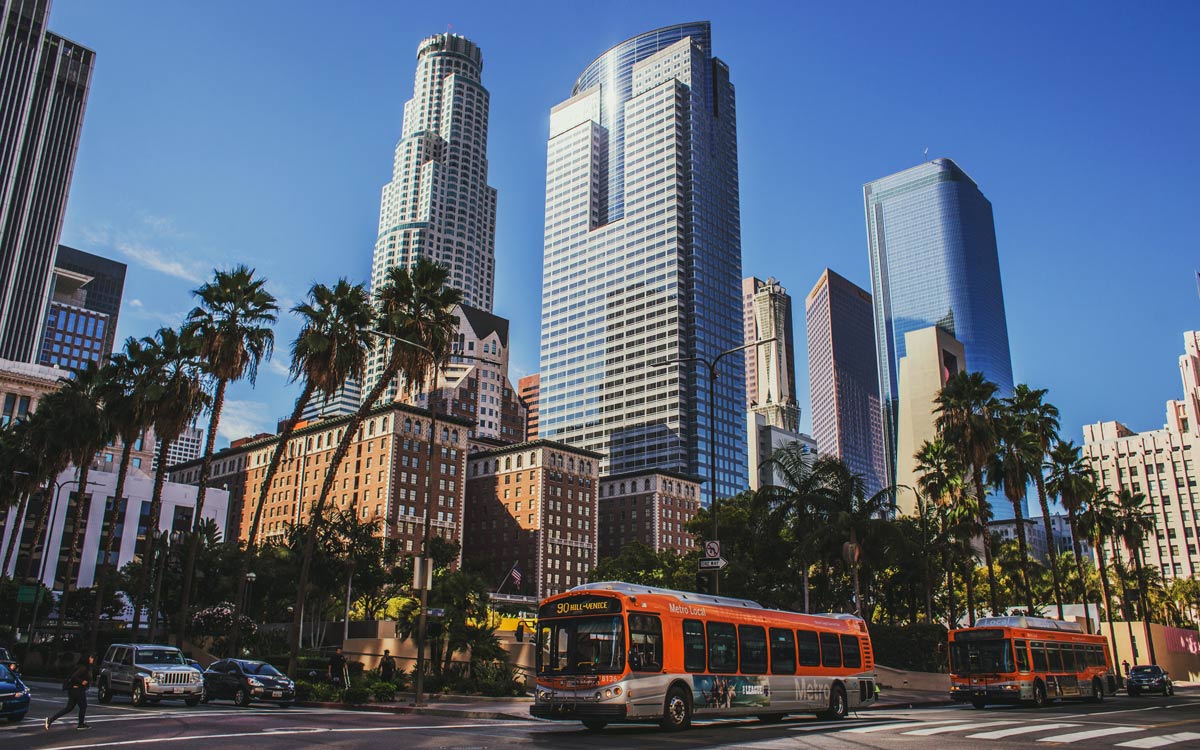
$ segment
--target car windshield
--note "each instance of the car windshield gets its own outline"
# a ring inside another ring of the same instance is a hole
[[[1132,669],[1132,674],[1154,676],[1160,673],[1160,668],[1156,666],[1137,666]]]
[[[268,676],[268,677],[281,676],[281,674],[273,665],[263,662],[241,662],[242,669],[245,674],[251,675]]]
[[[1006,639],[977,641],[956,641],[950,644],[951,670],[954,674],[964,675],[969,674],[1013,672],[1014,668],[1011,641]]]
[[[137,664],[146,665],[185,665],[186,663],[182,654],[179,650],[173,649],[137,649],[135,659]]]
[[[4,665],[0,663],[0,682],[16,682],[16,675]]]
[[[567,618],[546,621],[539,630],[537,669],[539,674],[554,675],[616,673],[623,671],[625,663],[624,648],[625,641],[623,619],[619,616],[599,616],[595,617]]]

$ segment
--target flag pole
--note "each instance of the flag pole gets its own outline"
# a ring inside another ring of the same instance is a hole
[[[507,583],[511,576],[514,569],[517,567],[518,563],[516,561],[506,574],[501,584],[497,588],[495,593],[500,593],[503,588]]]

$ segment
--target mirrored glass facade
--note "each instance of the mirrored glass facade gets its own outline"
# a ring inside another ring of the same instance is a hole
[[[979,371],[1000,386],[1001,396],[1011,392],[1013,379],[992,207],[973,180],[950,159],[939,158],[863,186],[873,294],[875,334],[889,484],[895,481],[896,449],[896,405],[900,359],[905,355],[904,333],[935,325],[941,327],[965,345],[967,371]]]
[[[726,64],[711,56],[709,24],[694,23],[653,30],[615,46],[589,65],[576,84],[571,98],[552,109],[548,150],[542,325],[539,435],[603,453],[605,474],[668,468],[708,479],[710,438],[715,435],[717,492],[726,497],[746,488],[745,367],[741,353],[722,358],[713,394],[707,368],[698,362],[666,363],[695,356],[711,360],[742,343],[740,238],[734,93]],[[715,409],[715,430],[709,422],[710,398]],[[709,500],[712,484],[704,482],[704,499]]]

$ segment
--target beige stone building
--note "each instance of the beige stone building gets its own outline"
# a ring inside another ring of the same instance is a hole
[[[915,515],[917,506],[916,488],[917,478],[915,454],[924,442],[933,440],[936,436],[935,398],[950,376],[964,370],[966,359],[963,345],[942,328],[932,326],[905,333],[906,354],[899,363],[899,398],[897,418],[896,504],[898,515]]]
[[[638,541],[658,552],[668,549],[684,555],[695,547],[694,536],[687,532],[686,525],[699,509],[700,479],[676,472],[649,470],[601,478],[600,486],[598,542],[600,557],[617,556],[626,545]]]
[[[1183,398],[1166,402],[1166,424],[1159,430],[1135,432],[1120,422],[1106,421],[1084,426],[1084,456],[1091,464],[1101,485],[1116,494],[1123,489],[1143,493],[1148,501],[1147,508],[1155,518],[1155,529],[1143,548],[1145,563],[1159,570],[1165,580],[1200,575],[1200,492],[1197,469],[1200,464],[1200,330],[1184,333],[1185,352],[1178,360],[1184,391]],[[1129,560],[1128,551],[1121,549],[1122,559]]]

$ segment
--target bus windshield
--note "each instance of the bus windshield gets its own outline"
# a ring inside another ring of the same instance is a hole
[[[996,639],[977,641],[956,641],[950,644],[951,668],[952,673],[960,675],[991,673],[1002,673],[1015,671],[1012,652],[1012,642],[1008,639]]]
[[[595,616],[546,620],[539,626],[537,667],[538,675],[616,674],[623,671],[625,664],[624,646],[625,642],[623,618],[619,616]]]

